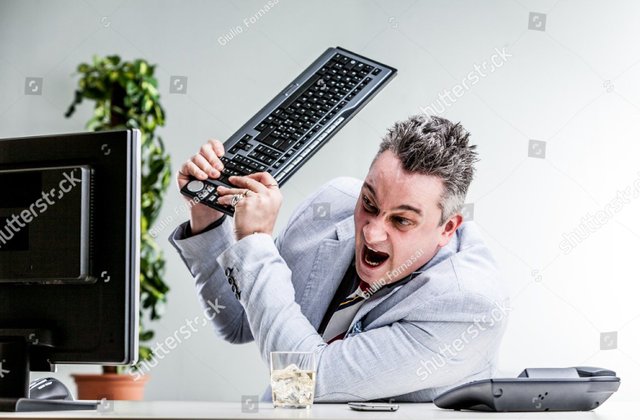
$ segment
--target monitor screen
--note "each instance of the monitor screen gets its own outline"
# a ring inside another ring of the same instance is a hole
[[[0,282],[79,282],[96,281],[89,271],[90,256],[91,207],[92,168],[85,166],[72,166],[32,168],[12,170],[0,170],[0,184],[6,199],[0,199]],[[55,238],[56,246],[52,246],[52,238]]]

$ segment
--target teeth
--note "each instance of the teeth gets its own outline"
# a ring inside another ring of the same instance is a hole
[[[381,264],[382,263],[376,262],[378,263],[374,262],[373,262],[367,259],[366,255],[365,258],[365,262],[368,262],[366,263],[373,266],[377,266]]]
[[[382,263],[381,262],[377,262],[371,261],[367,258],[367,254],[366,252],[364,258],[366,263],[372,266],[378,266]],[[375,253],[376,251],[372,249],[365,245],[366,249]]]
[[[365,247],[369,250],[374,253],[381,253],[383,252],[377,251],[365,245]]]

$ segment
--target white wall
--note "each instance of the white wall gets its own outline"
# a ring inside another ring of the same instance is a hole
[[[615,369],[624,381],[616,399],[636,399],[640,389],[640,313],[637,300],[640,201],[637,193],[591,226],[589,235],[566,253],[561,248],[563,236],[577,229],[582,218],[611,208],[617,193],[640,182],[638,119],[640,115],[640,3],[633,1],[382,1],[281,1],[254,24],[244,25],[267,1],[45,1],[0,1],[0,137],[82,130],[91,110],[88,104],[70,121],[62,117],[75,88],[74,68],[94,54],[118,54],[127,59],[142,57],[156,63],[168,124],[160,131],[172,156],[174,172],[208,137],[226,138],[328,46],[339,45],[397,67],[400,75],[283,188],[285,199],[278,223],[280,228],[298,202],[322,183],[338,175],[364,176],[381,136],[392,123],[436,102],[439,95],[470,78],[442,114],[470,129],[482,159],[467,201],[474,204],[474,217],[500,264],[513,299],[510,325],[502,346],[501,370],[511,376],[528,366],[596,365]],[[254,344],[234,346],[221,341],[209,330],[200,330],[152,369],[147,399],[240,400],[241,395],[262,393],[268,379]],[[163,319],[155,326],[159,340],[172,334],[188,320],[202,314],[187,269],[164,238],[170,234],[166,228],[160,242],[167,256],[167,280],[172,289]],[[175,226],[180,221],[174,212],[183,202],[173,188],[167,197],[161,218]],[[188,76],[187,94],[169,94],[169,80],[171,75]],[[25,95],[25,77],[43,77],[43,95]],[[493,72],[481,66],[503,47],[510,56]],[[546,142],[546,157],[528,157],[530,139]],[[601,350],[601,333],[617,332],[616,349]],[[68,382],[68,372],[97,371],[96,367],[66,366],[58,375]],[[218,39],[238,24],[244,31],[223,46]],[[544,32],[539,19],[530,21],[529,12],[546,13]],[[479,80],[470,86],[472,71]]]

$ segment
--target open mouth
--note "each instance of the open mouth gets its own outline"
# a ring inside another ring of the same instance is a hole
[[[389,258],[389,254],[382,252],[374,250],[364,245],[363,252],[363,260],[368,266],[373,267],[377,267]]]

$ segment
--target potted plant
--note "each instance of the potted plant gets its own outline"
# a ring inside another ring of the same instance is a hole
[[[150,360],[153,356],[151,348],[143,344],[154,337],[154,331],[145,327],[146,322],[160,319],[159,307],[166,302],[166,296],[169,288],[163,279],[165,264],[163,255],[150,230],[159,214],[164,194],[170,182],[170,160],[161,138],[155,134],[155,129],[165,123],[165,113],[159,101],[158,83],[154,75],[155,66],[142,59],[125,62],[117,55],[102,57],[94,56],[91,64],[83,63],[76,67],[80,77],[74,99],[64,116],[69,117],[75,112],[76,107],[85,99],[95,101],[93,115],[86,125],[88,129],[96,131],[129,128],[140,129],[142,136],[141,224],[140,298],[139,363]],[[141,375],[122,375],[128,367],[117,367],[103,366],[103,375],[74,375],[78,388],[78,399],[142,399],[142,388],[147,380],[137,380]],[[120,384],[135,394],[129,394],[108,388],[107,384],[98,385],[99,390],[88,393],[83,390],[83,384],[92,383],[96,380]]]

